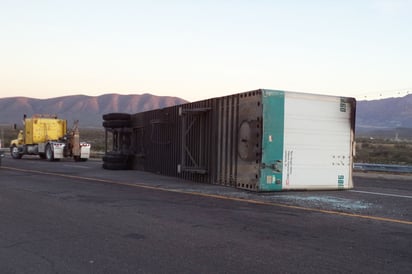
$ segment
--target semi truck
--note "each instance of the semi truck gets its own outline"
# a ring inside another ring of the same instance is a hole
[[[91,146],[89,143],[80,141],[80,137],[78,125],[78,120],[75,121],[72,129],[67,130],[67,120],[59,119],[56,115],[38,114],[28,118],[25,114],[23,120],[23,129],[19,131],[17,138],[11,141],[10,148],[10,152],[13,159],[21,159],[23,155],[37,155],[41,158],[49,161],[53,161],[72,156],[75,161],[86,161],[90,156],[90,150]]]

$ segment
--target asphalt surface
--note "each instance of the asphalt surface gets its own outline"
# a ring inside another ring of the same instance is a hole
[[[0,273],[303,273],[410,273],[412,268],[412,176],[406,176],[356,173],[355,178],[355,189],[348,191],[320,191],[269,193],[262,194],[213,185],[200,184],[138,171],[110,171],[101,169],[101,161],[75,162],[68,160],[49,162],[32,157],[15,160],[6,155],[0,168]]]

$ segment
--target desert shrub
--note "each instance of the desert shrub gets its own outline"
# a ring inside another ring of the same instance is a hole
[[[412,165],[412,142],[403,142],[401,143],[389,140],[369,139],[364,138],[357,140],[358,145],[356,153],[355,162],[371,163],[388,164],[395,164]]]

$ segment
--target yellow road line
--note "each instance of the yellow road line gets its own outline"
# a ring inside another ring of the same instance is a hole
[[[290,205],[285,204],[240,198],[224,196],[224,195],[202,193],[198,192],[180,190],[176,189],[171,189],[146,185],[137,183],[133,183],[121,182],[110,180],[88,177],[79,176],[40,171],[34,170],[26,170],[17,168],[7,167],[1,167],[4,169],[48,175],[57,176],[67,178],[106,183],[110,184],[134,187],[153,190],[185,194],[198,196],[218,199],[225,200],[235,201],[259,205],[263,205],[300,210],[341,216],[358,218],[371,220],[410,225],[412,225],[412,221],[389,218],[351,213],[339,212],[340,211],[325,210],[307,207]]]

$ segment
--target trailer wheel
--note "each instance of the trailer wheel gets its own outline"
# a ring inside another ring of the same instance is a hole
[[[22,158],[22,154],[20,154],[17,146],[13,145],[10,149],[10,152],[13,159],[20,159]]]
[[[44,153],[39,153],[39,157],[42,159],[46,159],[46,154]]]
[[[119,155],[111,154],[107,155],[106,155],[102,157],[103,162],[108,163],[127,163],[129,158],[127,155]]]
[[[104,163],[103,164],[103,169],[114,170],[128,170],[130,169],[130,165],[126,163],[116,163],[106,162]]]
[[[49,161],[54,161],[54,154],[53,152],[50,144],[49,143],[46,147],[46,159]]]
[[[127,113],[108,113],[103,115],[103,120],[109,121],[110,120],[129,120],[131,119],[131,115]]]
[[[103,123],[103,127],[108,128],[118,128],[129,127],[130,125],[130,121],[128,120],[110,120],[108,121],[104,121]]]

